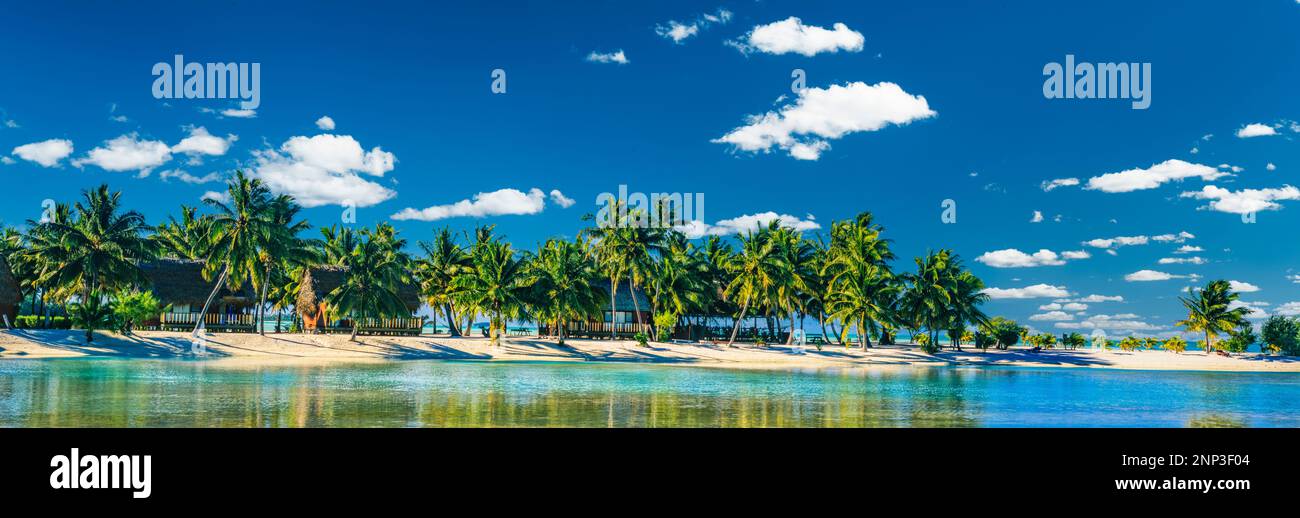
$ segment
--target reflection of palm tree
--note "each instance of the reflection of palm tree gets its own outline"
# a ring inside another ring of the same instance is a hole
[[[1207,355],[1214,350],[1214,340],[1220,334],[1229,332],[1241,324],[1250,309],[1245,307],[1230,308],[1231,304],[1239,298],[1239,294],[1232,292],[1230,284],[1227,280],[1218,280],[1210,282],[1201,290],[1188,287],[1188,297],[1179,297],[1182,303],[1189,312],[1188,317],[1176,324],[1192,332],[1203,332],[1205,336],[1205,346]]]
[[[256,274],[259,257],[259,245],[265,240],[271,224],[269,206],[271,202],[269,189],[259,180],[247,178],[241,170],[228,183],[229,203],[211,197],[205,198],[205,202],[218,210],[213,222],[211,245],[204,269],[204,275],[208,277],[220,269],[216,282],[200,313],[193,333],[198,333],[213,300],[223,285],[237,290],[244,281]]]

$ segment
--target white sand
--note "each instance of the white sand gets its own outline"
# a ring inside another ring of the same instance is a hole
[[[218,363],[366,361],[396,361],[426,359],[505,361],[582,361],[637,362],[712,367],[761,369],[846,367],[861,368],[914,365],[1006,365],[1051,367],[1218,371],[1300,372],[1300,358],[1242,354],[1229,357],[1193,352],[1179,354],[1163,351],[1048,350],[1036,353],[1023,349],[981,352],[969,347],[961,352],[950,350],[931,355],[909,345],[875,347],[867,351],[835,345],[808,346],[804,354],[794,354],[784,344],[764,347],[738,344],[734,349],[724,345],[653,343],[647,348],[630,341],[569,339],[563,348],[553,338],[509,337],[500,346],[492,347],[486,338],[451,338],[444,336],[399,337],[359,337],[357,343],[342,335],[269,334],[264,337],[248,333],[215,333],[207,335],[206,356]],[[0,330],[0,359],[94,356],[140,358],[190,358],[192,345],[188,332],[142,332],[130,337],[100,331],[88,346],[81,331],[37,330]]]

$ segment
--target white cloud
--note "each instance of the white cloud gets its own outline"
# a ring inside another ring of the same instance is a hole
[[[1070,251],[1060,255],[1050,250],[1041,249],[1033,254],[1029,254],[1014,248],[985,252],[974,260],[995,268],[1015,268],[1049,266],[1057,266],[1065,264],[1066,259],[1087,259],[1090,255],[1082,251]]]
[[[1034,210],[1030,222],[1033,223],[1038,223],[1044,220],[1043,214],[1040,211]]]
[[[214,172],[208,174],[200,177],[192,175],[187,171],[176,169],[163,170],[159,175],[159,178],[164,181],[174,178],[188,184],[200,184],[220,181],[222,177],[220,173]]]
[[[1190,264],[1199,265],[1204,264],[1207,262],[1204,258],[1197,256],[1193,256],[1191,257],[1169,258],[1162,258],[1158,260],[1158,264],[1166,265],[1169,264]]]
[[[1245,318],[1255,320],[1265,319],[1270,316],[1267,310],[1268,302],[1259,302],[1235,300],[1228,305],[1229,310],[1240,308],[1246,308],[1248,311]]]
[[[393,197],[395,192],[374,182],[365,179],[360,175],[382,176],[394,168],[396,157],[376,146],[366,153],[357,141],[350,136],[324,134],[311,137],[296,136],[289,139],[277,150],[254,151],[255,165],[253,176],[262,179],[273,192],[293,195],[303,207],[354,204],[358,207],[372,206]]]
[[[824,52],[836,53],[841,50],[849,52],[858,52],[862,50],[865,39],[862,34],[850,29],[843,23],[835,23],[831,29],[809,25],[804,25],[800,19],[792,16],[786,19],[768,24],[756,26],[738,40],[727,43],[744,53],[759,52],[779,55],[789,53],[796,53],[808,57]]]
[[[557,189],[550,191],[549,196],[551,201],[563,208],[568,208],[577,203],[573,199],[566,197],[562,192]]]
[[[193,155],[203,155],[220,156],[226,153],[233,142],[237,140],[237,136],[229,135],[225,138],[213,136],[203,127],[194,127],[189,129],[189,136],[183,139],[170,149],[172,153],[183,153]]]
[[[623,50],[622,49],[609,53],[600,53],[593,51],[586,57],[586,60],[590,62],[601,63],[615,63],[623,65],[630,63]]]
[[[1063,287],[1056,286],[1045,284],[1038,284],[1021,288],[1007,288],[1007,289],[991,287],[982,291],[992,299],[1018,299],[1041,298],[1054,298],[1067,297],[1071,294]]]
[[[1093,315],[1079,322],[1059,322],[1053,325],[1058,328],[1063,329],[1088,330],[1102,330],[1126,332],[1149,331],[1163,329],[1159,326],[1147,323],[1139,319],[1138,315],[1130,314],[1120,314],[1118,315]]]
[[[73,153],[73,142],[65,139],[51,139],[40,142],[31,143],[15,147],[12,151],[13,155],[48,168],[58,166],[61,160]]]
[[[1163,243],[1168,243],[1172,242],[1177,243],[1181,243],[1189,239],[1194,239],[1195,235],[1182,230],[1179,234],[1164,234],[1151,236],[1151,240]]]
[[[92,149],[85,157],[72,161],[73,166],[82,167],[87,163],[109,171],[138,171],[140,176],[146,176],[155,168],[171,160],[171,147],[160,141],[140,140],[136,134],[126,134],[106,142],[103,146]]]
[[[424,209],[406,208],[390,217],[399,220],[435,221],[455,217],[481,217],[501,215],[528,215],[540,213],[545,209],[546,195],[541,189],[533,188],[526,193],[512,188],[506,188],[495,191],[477,193],[470,199],[463,200],[450,204],[432,206]]]
[[[1060,187],[1076,186],[1081,182],[1076,178],[1061,178],[1042,182],[1041,187],[1043,191],[1048,192]]]
[[[1256,123],[1252,123],[1243,127],[1236,132],[1236,136],[1239,138],[1246,138],[1277,135],[1277,131],[1272,127],[1264,124]]]
[[[1037,314],[1030,316],[1028,320],[1035,321],[1050,321],[1055,322],[1066,321],[1070,321],[1074,319],[1073,315],[1060,311],[1050,311],[1045,313]]]
[[[827,140],[838,139],[849,133],[878,131],[888,125],[901,125],[938,115],[930,108],[924,96],[913,96],[894,83],[882,82],[871,86],[860,81],[843,85],[832,85],[827,88],[806,88],[800,91],[796,100],[777,111],[748,117],[745,125],[736,128],[712,142],[730,144],[740,150],[754,152],[760,151],[767,152],[776,147],[786,151],[796,158],[815,161],[828,146]]]
[[[336,127],[335,122],[331,117],[327,116],[323,116],[318,119],[314,122],[319,129],[327,131],[333,131]]]
[[[1127,246],[1146,245],[1149,241],[1148,236],[1121,236],[1112,238],[1099,238],[1090,240],[1083,243],[1084,245],[1095,248],[1109,249],[1122,246]]]
[[[207,191],[199,198],[202,200],[214,200],[224,204],[230,203],[230,197],[228,193],[224,191]]]
[[[681,45],[685,40],[698,34],[702,30],[715,23],[724,24],[730,21],[733,15],[729,10],[719,9],[715,13],[702,15],[693,21],[684,23],[673,20],[655,27],[655,33],[676,43]]]
[[[232,109],[224,109],[220,112],[223,116],[235,118],[252,118],[256,117],[256,111],[251,109]]]
[[[5,127],[10,128],[18,128],[21,126],[14,120],[10,119],[6,119],[3,123]]]
[[[1247,293],[1257,292],[1261,290],[1259,287],[1250,283],[1241,281],[1231,280],[1229,282],[1231,290],[1236,292]]]
[[[1077,302],[1095,303],[1108,302],[1123,302],[1124,298],[1121,296],[1109,296],[1093,294],[1082,298],[1076,299]]]
[[[748,232],[756,231],[767,226],[772,220],[778,220],[780,226],[799,231],[808,231],[822,228],[812,218],[802,219],[789,215],[768,211],[719,221],[712,225],[699,221],[690,221],[675,228],[691,239],[707,236],[732,236]]]
[[[1148,269],[1144,269],[1136,272],[1125,275],[1124,279],[1129,282],[1143,282],[1164,281],[1173,279],[1190,278],[1188,275],[1177,275]]]
[[[1288,275],[1286,278],[1292,282],[1295,283],[1300,284],[1300,274],[1294,274],[1292,275]]]
[[[1204,250],[1202,247],[1190,245],[1185,245],[1173,251],[1176,254],[1181,254],[1199,252],[1203,252]]]
[[[1276,309],[1276,314],[1287,316],[1300,316],[1300,302],[1288,302],[1283,304]]]
[[[1267,210],[1278,210],[1282,208],[1276,201],[1287,201],[1300,199],[1300,190],[1287,184],[1280,188],[1252,189],[1245,189],[1233,191],[1212,185],[1202,187],[1201,191],[1182,192],[1181,197],[1208,200],[1212,200],[1205,208],[1221,212],[1237,214],[1247,214]]]
[[[12,165],[16,163],[17,162],[10,157],[8,156],[0,156],[0,164],[8,165]]]
[[[1069,260],[1077,260],[1090,258],[1091,256],[1087,251],[1081,250],[1076,251],[1066,251],[1062,252],[1062,258]]]
[[[1200,164],[1195,164],[1175,159],[1171,159],[1146,169],[1138,168],[1107,174],[1089,178],[1086,189],[1103,191],[1109,193],[1119,193],[1158,188],[1161,184],[1171,181],[1178,181],[1197,176],[1205,182],[1232,175],[1216,168]]]

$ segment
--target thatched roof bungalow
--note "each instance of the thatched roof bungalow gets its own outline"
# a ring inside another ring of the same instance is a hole
[[[343,284],[346,280],[347,268],[333,265],[327,265],[310,268],[304,271],[300,284],[295,306],[302,319],[305,328],[309,331],[334,325],[325,300],[328,294]],[[408,283],[397,286],[397,294],[412,315],[418,311],[422,303],[418,284]],[[388,325],[410,327],[417,335],[420,327],[420,319],[398,319],[386,321]]]
[[[200,311],[211,292],[216,279],[204,279],[202,273],[204,261],[165,258],[142,264],[141,267],[150,282],[150,288],[157,299],[164,305],[172,305],[172,313],[187,313]],[[210,313],[225,313],[234,310],[241,310],[256,305],[257,296],[248,281],[238,290],[232,290],[227,286],[222,287],[209,310]]]

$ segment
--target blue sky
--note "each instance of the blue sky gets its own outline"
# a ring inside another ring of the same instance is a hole
[[[339,223],[342,199],[357,201],[357,225],[393,221],[411,240],[428,239],[434,226],[464,229],[491,222],[520,247],[578,232],[600,193],[618,191],[705,193],[704,224],[720,233],[732,219],[769,213],[789,216],[810,233],[863,210],[873,211],[895,241],[901,270],[926,249],[953,248],[993,288],[1041,297],[994,300],[988,308],[1048,331],[1169,333],[1180,309],[1175,297],[1190,284],[1223,277],[1257,288],[1242,297],[1267,313],[1300,312],[1299,242],[1300,202],[1286,186],[1300,184],[1300,102],[1297,98],[1300,4],[1292,0],[1248,2],[1094,2],[1087,8],[1052,9],[1034,2],[698,2],[502,3],[467,5],[223,2],[192,6],[145,2],[118,5],[53,2],[10,6],[0,36],[0,179],[0,221],[15,225],[40,215],[42,199],[72,200],[84,189],[106,181],[155,223],[211,191],[236,167],[278,181],[279,190],[316,202],[305,214],[317,226]],[[260,103],[252,117],[238,117],[235,99],[154,99],[152,67],[179,54],[193,62],[260,62]],[[1134,110],[1127,99],[1045,99],[1043,67],[1070,54],[1078,61],[1151,63],[1151,105]],[[777,123],[749,128],[784,142],[723,139],[769,112]],[[432,221],[390,219],[405,208],[432,216],[471,214]],[[506,71],[506,93],[491,93],[493,69]],[[957,222],[941,222],[944,199],[956,201]],[[793,69],[805,71],[807,90],[792,92]],[[825,149],[797,159],[788,142]],[[1252,225],[1230,211],[1261,206]],[[1147,244],[1091,246],[1118,236]],[[1080,182],[1046,191],[1042,182],[1069,178]],[[590,59],[622,50],[626,63]],[[1124,301],[1082,302],[1089,295],[1120,296]],[[323,115],[335,121],[332,131],[316,125]]]

